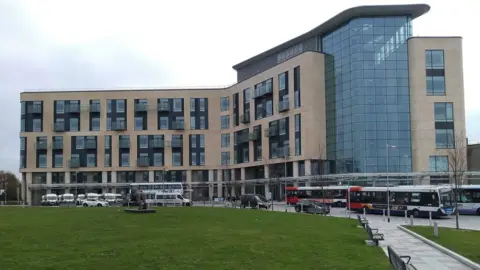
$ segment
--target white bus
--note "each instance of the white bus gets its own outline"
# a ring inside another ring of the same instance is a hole
[[[460,214],[473,214],[480,215],[480,185],[463,185],[459,187],[457,199],[458,210]]]
[[[131,183],[130,185],[130,189],[129,193],[132,194],[132,190],[141,190],[146,194],[167,193],[174,193],[178,194],[183,195],[184,191],[183,188],[183,184],[180,182],[162,182],[160,183]]]
[[[413,215],[416,217],[428,217],[431,212],[433,217],[448,216],[455,212],[454,203],[454,197],[452,188],[447,186],[395,186],[389,188],[389,202],[391,215],[404,215],[406,210],[408,215]],[[368,213],[381,214],[387,209],[387,187],[350,187],[350,192],[348,200],[350,209],[360,211],[364,209]]]

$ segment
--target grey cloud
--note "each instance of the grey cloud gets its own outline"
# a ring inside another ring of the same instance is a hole
[[[130,48],[118,40],[112,39],[100,40],[94,43],[81,46],[72,47],[60,46],[42,38],[36,30],[34,23],[28,20],[28,15],[22,10],[21,1],[0,1],[0,88],[1,94],[0,117],[0,168],[18,172],[19,148],[20,111],[19,94],[23,91],[33,89],[53,90],[58,89],[110,88],[130,86],[155,86],[168,84],[168,75],[162,64],[147,58],[139,52]]]

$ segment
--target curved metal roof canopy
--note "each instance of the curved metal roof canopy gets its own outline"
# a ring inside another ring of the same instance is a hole
[[[233,66],[233,69],[238,70],[251,64],[268,56],[282,51],[298,43],[314,36],[326,34],[337,28],[350,20],[360,17],[389,16],[403,16],[407,15],[412,17],[414,19],[426,13],[430,10],[430,6],[426,4],[413,4],[411,5],[383,5],[361,6],[348,9],[340,13],[312,30],[301,35],[275,47]]]

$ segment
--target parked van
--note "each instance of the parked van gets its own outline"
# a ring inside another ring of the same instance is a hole
[[[74,195],[69,193],[65,193],[65,194],[60,195],[60,203],[65,204],[74,204],[75,202]]]
[[[239,205],[243,208],[249,207],[254,208],[263,208],[268,209],[270,205],[269,204],[268,200],[263,196],[258,194],[245,194],[240,197],[241,204]]]
[[[174,205],[183,206],[191,206],[192,204],[191,200],[184,198],[182,194],[176,193],[156,193],[155,195],[155,199],[153,200],[153,204],[160,206]],[[149,203],[148,197],[147,199],[147,203]]]
[[[76,200],[76,204],[78,205],[82,205],[84,200],[85,200],[85,195],[83,194],[78,194]]]
[[[59,204],[59,200],[57,195],[55,194],[46,194],[45,197],[45,205],[50,206],[57,206]]]

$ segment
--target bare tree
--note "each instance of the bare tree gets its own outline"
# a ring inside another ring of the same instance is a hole
[[[463,184],[463,180],[465,173],[467,169],[467,140],[465,135],[462,131],[461,133],[454,134],[450,136],[449,141],[453,144],[453,148],[448,149],[448,164],[445,169],[446,169],[449,177],[454,187],[454,198],[456,221],[456,229],[459,229],[459,218],[458,203],[460,186]]]

